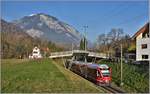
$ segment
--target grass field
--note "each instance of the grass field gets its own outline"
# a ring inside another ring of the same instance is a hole
[[[25,59],[21,60],[17,59],[8,59],[6,60],[2,60],[1,67],[1,92],[10,93],[15,93],[20,92],[18,93],[24,92],[28,93],[39,92],[47,92],[60,93],[58,92],[67,93],[79,93],[77,92],[84,93],[95,93],[102,92],[104,91],[100,90],[91,83],[90,82],[75,74],[70,71],[65,69],[59,61],[57,62],[53,62],[53,61],[49,59],[39,60],[31,60]]]

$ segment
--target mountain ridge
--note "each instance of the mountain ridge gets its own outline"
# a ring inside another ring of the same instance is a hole
[[[61,21],[55,17],[52,16],[47,14],[41,13],[37,13],[39,14],[33,14],[28,16],[24,16],[24,17],[19,19],[12,22],[13,23],[26,31],[30,36],[35,37],[44,38],[56,43],[57,44],[61,43],[62,44],[70,44],[71,46],[72,42],[74,44],[78,44],[80,42],[81,36],[79,32],[73,27],[70,25],[66,23]]]

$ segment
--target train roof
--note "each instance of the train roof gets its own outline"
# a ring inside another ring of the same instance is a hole
[[[109,68],[108,65],[104,64],[100,64],[99,67],[102,68]]]
[[[96,69],[97,68],[108,69],[109,67],[105,64],[88,64],[88,67]]]
[[[98,65],[96,64],[88,64],[87,66],[91,68],[95,68],[94,69],[98,68]]]

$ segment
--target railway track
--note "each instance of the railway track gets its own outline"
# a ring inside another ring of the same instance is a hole
[[[102,89],[107,93],[124,93],[126,92],[115,87],[109,86],[102,86],[96,85],[96,84],[92,82],[94,84],[100,89]],[[80,76],[87,80],[89,81],[88,79],[82,76]],[[79,75],[79,74],[78,73],[78,75]],[[92,81],[90,81],[90,82],[91,82]]]
[[[111,86],[98,86],[99,88],[103,88],[105,92],[106,91],[108,93],[126,93],[123,91],[118,89]]]

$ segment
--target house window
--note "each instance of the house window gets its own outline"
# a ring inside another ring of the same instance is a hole
[[[148,38],[149,36],[149,32],[147,32],[149,31],[145,32],[142,34],[142,38]]]
[[[146,49],[147,48],[147,44],[142,44],[141,47],[142,49]]]
[[[148,59],[148,55],[142,55],[142,59]]]

